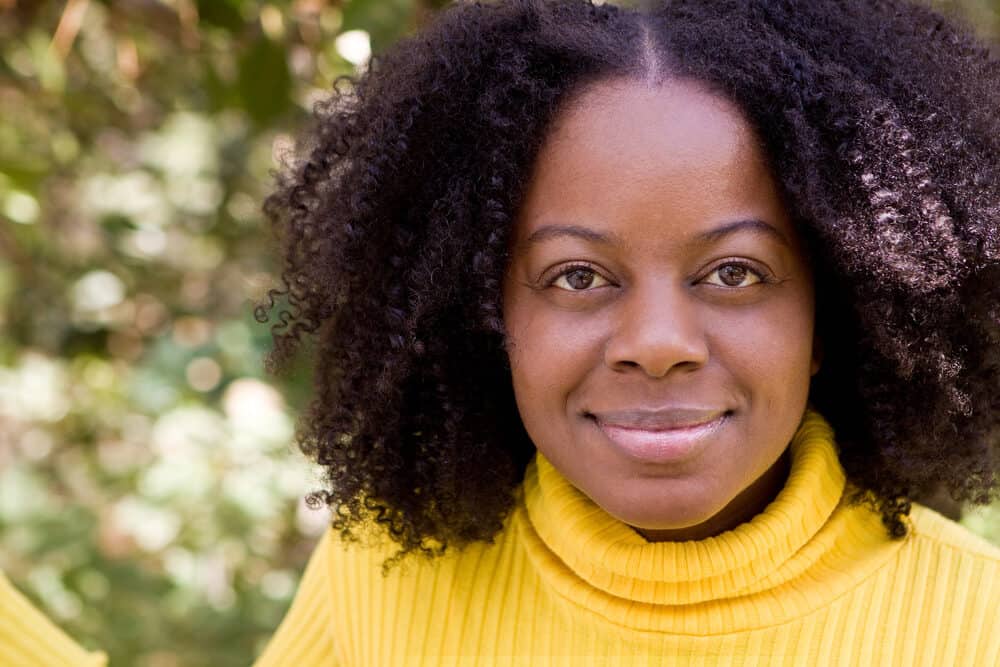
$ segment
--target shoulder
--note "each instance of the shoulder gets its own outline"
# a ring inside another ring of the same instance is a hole
[[[1000,650],[1000,615],[995,613],[1000,594],[1000,548],[957,523],[925,506],[914,503],[911,513],[911,532],[900,549],[886,584],[888,588],[904,592],[909,601],[910,615],[925,641],[934,633],[947,635],[950,642],[955,642],[977,656],[997,654]],[[968,664],[956,658],[955,664]]]
[[[4,574],[0,571],[0,665],[31,665],[35,667],[103,667],[108,659],[100,652],[89,653],[78,645],[39,610],[7,580]]]
[[[389,538],[381,528],[371,528],[364,530],[357,540],[344,540],[338,531],[328,528],[317,548],[326,551],[327,571],[332,578],[330,587],[343,589],[365,580],[384,586],[421,586],[421,580],[430,579],[437,588],[458,576],[467,581],[470,574],[486,565],[509,559],[512,543],[512,528],[509,521],[492,542],[475,542],[460,548],[449,546],[442,555],[431,557],[422,553],[411,553],[397,560],[400,550],[397,544]],[[429,539],[428,546],[438,546],[437,542]]]
[[[484,608],[488,605],[489,587],[495,585],[497,573],[523,569],[523,554],[517,549],[515,532],[509,521],[492,542],[474,542],[459,549],[449,546],[443,555],[430,557],[420,553],[412,553],[396,561],[392,560],[399,552],[399,546],[383,534],[373,532],[358,541],[344,541],[336,530],[328,530],[319,547],[326,550],[324,570],[327,574],[327,591],[332,604],[334,618],[341,628],[347,628],[366,619],[394,620],[405,625],[415,617],[447,624],[446,609]]]
[[[914,537],[917,542],[931,548],[946,552],[957,558],[979,561],[995,570],[1000,569],[1000,546],[995,545],[952,520],[925,506],[915,502],[911,512],[911,517]]]

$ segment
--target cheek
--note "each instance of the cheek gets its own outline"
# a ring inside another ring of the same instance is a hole
[[[572,394],[593,370],[600,359],[600,332],[595,329],[594,323],[584,323],[579,315],[551,309],[532,309],[519,306],[505,311],[505,323],[508,328],[508,349],[515,397],[523,419],[531,432],[529,421],[550,421],[560,413],[565,413],[568,404],[572,405]]]
[[[795,298],[783,299],[762,311],[750,312],[713,327],[716,351],[725,356],[725,363],[758,398],[766,398],[769,403],[795,405],[798,397],[807,393],[811,375],[814,317],[812,303],[807,294],[793,294]]]

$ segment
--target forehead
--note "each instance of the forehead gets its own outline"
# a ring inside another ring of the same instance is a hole
[[[537,158],[521,212],[519,236],[544,222],[547,216],[570,217],[582,223],[640,218],[677,228],[678,217],[711,225],[736,216],[763,215],[780,216],[779,198],[758,138],[734,104],[694,82],[675,80],[651,87],[638,80],[616,79],[593,84],[576,95],[556,117]]]

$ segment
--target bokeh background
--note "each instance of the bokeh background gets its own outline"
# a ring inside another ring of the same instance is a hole
[[[259,210],[271,182],[271,171],[336,77],[363,69],[369,57],[424,23],[447,2],[435,0],[107,0],[40,1],[0,0],[0,569],[46,613],[85,646],[107,650],[113,667],[225,667],[251,664],[286,611],[304,563],[328,516],[305,506],[302,496],[319,486],[317,476],[293,445],[295,418],[309,398],[308,351],[285,377],[268,377],[263,368],[270,326],[256,322],[252,312],[279,270],[274,240]],[[996,41],[1000,36],[1000,0],[938,3]],[[1000,506],[973,511],[953,506],[949,510],[971,529],[1000,544]]]

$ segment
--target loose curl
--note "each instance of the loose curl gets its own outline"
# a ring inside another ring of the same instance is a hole
[[[817,322],[825,356],[809,398],[835,428],[842,463],[855,490],[850,499],[881,513],[889,535],[906,536],[911,502],[943,486],[955,500],[983,504],[995,497],[1000,407],[1000,82],[997,59],[962,27],[927,8],[899,0],[676,0],[643,12],[576,0],[452,4],[427,28],[372,59],[364,74],[338,79],[331,96],[315,108],[315,121],[263,206],[283,242],[285,264],[280,284],[255,311],[260,322],[279,307],[267,368],[280,373],[307,334],[315,337],[315,398],[300,419],[297,439],[303,451],[324,467],[326,488],[309,497],[334,509],[333,525],[349,540],[364,521],[380,523],[400,548],[397,554],[442,554],[446,547],[491,540],[501,529],[534,450],[514,403],[500,299],[511,227],[550,120],[584,87],[617,76],[644,80],[680,77],[701,81],[737,103],[762,139],[791,216],[805,240],[816,276]]]

